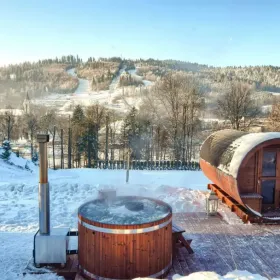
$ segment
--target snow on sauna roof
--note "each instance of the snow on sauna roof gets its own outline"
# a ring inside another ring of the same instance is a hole
[[[231,175],[236,178],[238,173],[239,167],[246,156],[253,148],[262,143],[273,139],[280,138],[280,133],[278,132],[254,133],[250,133],[233,130],[222,130],[212,134],[206,139],[201,148],[200,157],[211,164],[219,169],[224,172]]]

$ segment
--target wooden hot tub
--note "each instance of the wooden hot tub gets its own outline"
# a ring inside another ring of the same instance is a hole
[[[91,279],[107,278],[108,279],[131,279],[137,277],[151,277],[156,278],[166,274],[171,267],[172,255],[172,210],[170,206],[162,201],[143,197],[127,196],[118,196],[114,201],[109,203],[103,199],[97,199],[84,204],[78,209],[79,223],[78,227],[79,233],[78,244],[79,248],[78,252],[80,271],[86,278]]]

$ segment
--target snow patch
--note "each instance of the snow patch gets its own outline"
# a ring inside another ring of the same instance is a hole
[[[196,272],[191,274],[187,276],[181,276],[177,274],[176,274],[171,278],[174,280],[174,279],[187,280],[231,280],[229,279],[236,280],[267,280],[267,278],[259,275],[257,274],[253,274],[247,271],[243,271],[235,270],[231,272],[230,272],[223,276],[220,275],[214,272],[202,271],[204,272]],[[279,280],[279,278],[273,278],[270,280]]]
[[[4,180],[4,176],[6,179],[8,174],[9,174],[13,177],[18,176],[21,171],[22,170],[29,173],[31,172],[35,172],[39,169],[38,168],[32,161],[28,160],[25,159],[21,157],[17,157],[15,153],[11,151],[10,157],[8,161],[6,161],[0,158],[0,181]],[[0,154],[4,153],[4,149],[0,147]]]

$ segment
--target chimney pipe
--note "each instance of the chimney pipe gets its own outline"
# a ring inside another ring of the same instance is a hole
[[[39,228],[40,234],[47,235],[51,234],[50,233],[50,207],[49,194],[48,171],[48,165],[47,148],[47,144],[49,141],[49,135],[47,134],[38,134],[37,136],[37,140],[39,144],[39,155],[40,161],[39,176]]]

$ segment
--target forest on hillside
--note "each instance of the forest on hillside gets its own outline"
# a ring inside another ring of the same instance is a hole
[[[188,73],[201,80],[203,82],[210,92],[213,89],[218,88],[225,83],[233,81],[238,81],[251,84],[256,90],[272,92],[280,92],[280,67],[270,66],[225,67],[213,67],[205,65],[201,65],[196,63],[185,62],[173,60],[154,60],[151,59],[147,60],[136,60],[135,63],[139,67],[138,72],[141,75],[145,76],[146,79],[154,80],[165,75],[169,71],[183,71]]]
[[[123,59],[119,57],[99,58],[89,57],[85,62],[77,55],[67,55],[60,58],[48,59],[44,59],[33,63],[29,62],[14,65],[10,65],[0,68],[0,94],[9,99],[9,96],[22,96],[28,91],[31,96],[38,96],[49,92],[64,93],[70,93],[74,92],[78,85],[78,79],[67,74],[66,70],[70,68],[76,67],[76,72],[78,77],[88,79],[92,90],[104,90],[109,89],[109,85],[125,64],[127,71],[137,67],[137,74],[143,76],[146,80],[155,81],[170,72],[185,72],[199,79],[205,92],[222,92],[225,84],[232,81],[239,81],[251,84],[257,91],[280,92],[279,67],[268,66],[228,67],[213,67],[196,63],[174,60],[137,59],[133,60],[129,59]],[[127,78],[121,86],[125,86],[132,85]]]
[[[118,73],[122,66],[123,65],[119,62],[111,61],[95,61],[95,60],[91,58],[86,63],[78,65],[76,69],[77,75],[79,78],[83,78],[89,80],[90,82],[91,90],[95,91],[102,90],[108,90],[110,84],[114,78]]]
[[[34,63],[27,62],[15,65],[8,65],[10,66],[0,68],[0,95],[4,96],[7,101],[14,99],[21,100],[26,96],[27,91],[31,97],[42,96],[43,94],[54,93],[70,93],[75,91],[78,86],[78,79],[67,74],[66,70],[77,64],[81,60],[77,57],[70,56],[59,59],[55,59],[39,60],[38,62]]]
[[[208,106],[207,95],[200,85],[200,80],[186,71],[170,71],[156,81],[154,85],[141,91],[142,101],[137,109],[133,105],[128,112],[117,112],[99,103],[84,105],[75,105],[71,115],[61,115],[54,109],[44,107],[30,106],[30,111],[20,116],[14,116],[12,109],[0,117],[0,138],[15,141],[22,137],[26,139],[31,148],[31,158],[36,157],[36,134],[41,131],[45,131],[51,135],[53,156],[57,153],[71,165],[77,167],[86,166],[91,167],[101,160],[105,161],[112,160],[127,160],[128,152],[132,160],[156,161],[171,160],[185,162],[190,162],[197,159],[200,145],[208,135],[217,130],[228,128],[246,131],[254,128],[274,131],[280,129],[276,124],[280,121],[279,112],[279,102],[273,105],[271,115],[263,117],[254,90],[250,84],[238,81],[230,82],[226,91],[216,98],[214,109],[221,120],[208,121],[202,117]]]

